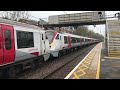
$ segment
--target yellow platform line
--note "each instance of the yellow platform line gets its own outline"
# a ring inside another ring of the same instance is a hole
[[[78,75],[75,73],[74,74],[73,72],[74,78],[79,79]]]
[[[96,79],[99,79],[100,73],[100,60],[101,54],[102,44],[101,42],[101,47],[99,55],[99,58],[97,70]]]
[[[70,78],[73,79],[78,79],[82,76],[86,74],[84,71],[80,71],[83,73],[79,75],[76,74],[77,76]],[[74,73],[73,74],[74,76]]]
[[[92,60],[87,60],[87,57],[86,60],[82,63],[80,64],[82,65],[77,68],[80,70],[75,71],[73,74],[74,77],[71,79],[78,79],[84,75],[87,73],[83,70],[89,69],[89,66],[86,66],[91,64],[89,63],[93,60],[91,59]],[[78,75],[75,73],[79,73],[77,72],[82,72],[82,74]],[[86,64],[86,63],[87,63],[88,64]],[[85,68],[82,68],[83,67]]]
[[[85,72],[83,70],[87,69],[89,67],[85,66],[80,67],[82,66],[78,67],[79,71],[75,71],[75,73],[79,72],[80,71]],[[83,67],[83,68],[82,69],[82,67]]]
[[[82,69],[78,67],[79,69],[79,71],[74,72],[73,75],[74,77],[72,78],[78,79],[82,76],[86,74],[86,72],[84,72],[84,70],[89,68],[85,67],[84,69]],[[79,73],[77,72],[82,72],[82,74],[78,75],[75,73]]]
[[[77,68],[82,68],[86,66],[81,65]],[[89,65],[88,63],[87,65]]]
[[[87,58],[86,59],[84,62],[89,61],[91,61],[91,59]]]
[[[81,64],[87,68],[90,68],[87,66],[83,63]]]
[[[80,80],[80,76],[81,77],[87,73],[83,72],[85,73],[78,75],[78,76]]]
[[[85,64],[87,64],[85,63],[90,64],[91,61],[87,61],[83,63]]]

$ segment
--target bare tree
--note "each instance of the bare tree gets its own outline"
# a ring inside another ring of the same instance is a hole
[[[31,14],[27,11],[22,11],[21,14],[21,18],[24,19],[29,19],[30,15]]]
[[[13,20],[17,21],[18,19],[19,18],[20,18],[21,11],[13,11],[11,15],[10,19]]]
[[[3,18],[17,21],[22,18],[23,19],[29,19],[30,15],[31,14],[27,11],[4,11],[4,13]]]
[[[11,16],[9,11],[2,11],[2,18],[7,19],[11,18],[9,17]]]
[[[89,37],[93,38],[98,39],[101,41],[105,40],[104,39],[104,36],[98,33],[96,33],[88,29],[87,27],[83,26],[79,26],[75,32],[74,30],[74,34],[82,36]]]

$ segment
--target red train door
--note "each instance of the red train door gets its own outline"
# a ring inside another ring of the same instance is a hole
[[[2,34],[1,25],[0,26],[0,66],[3,62],[3,49],[2,46],[3,48],[2,42],[3,44],[3,38]]]
[[[82,46],[82,38],[80,38],[80,46]]]
[[[0,64],[7,64],[13,62],[15,58],[15,51],[14,36],[14,30],[12,26],[6,25],[0,25],[1,27],[0,35],[1,45],[1,49],[0,53],[1,55],[0,60]]]
[[[71,48],[71,38],[72,37],[68,36],[68,48]]]

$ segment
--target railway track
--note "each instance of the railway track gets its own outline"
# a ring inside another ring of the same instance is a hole
[[[54,74],[58,73],[62,68],[63,70],[65,66],[75,61],[81,57],[84,57],[81,55],[85,55],[85,52],[90,50],[92,49],[90,48],[94,46],[91,46],[86,48],[85,49],[73,58],[69,61],[60,66],[61,67],[56,68],[56,70],[55,70],[43,78],[44,79],[53,79],[52,76],[53,78]],[[55,78],[56,78],[56,77],[55,76]]]
[[[70,63],[71,63],[79,57],[85,56],[85,52],[90,50],[96,45],[90,45],[92,46],[85,47],[78,50],[65,55],[61,57],[57,58],[53,60],[50,60],[44,63],[36,68],[29,70],[26,71],[21,74],[20,74],[16,77],[14,78],[19,79],[48,79],[61,69]]]

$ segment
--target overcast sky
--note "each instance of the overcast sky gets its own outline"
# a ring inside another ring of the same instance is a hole
[[[32,11],[30,12],[32,16],[39,17],[39,18],[43,18],[43,20],[48,20],[48,17],[52,15],[56,15],[65,14],[68,13],[66,14],[77,13],[88,12],[92,12],[90,11]],[[105,35],[105,25],[98,25],[95,27],[92,25],[90,25],[89,28],[90,29],[97,33],[102,33],[100,34]],[[120,11],[106,11],[106,15],[109,16],[113,15],[118,12],[120,12]],[[34,17],[32,18],[36,19]],[[65,12],[66,12],[67,13],[65,13]]]

